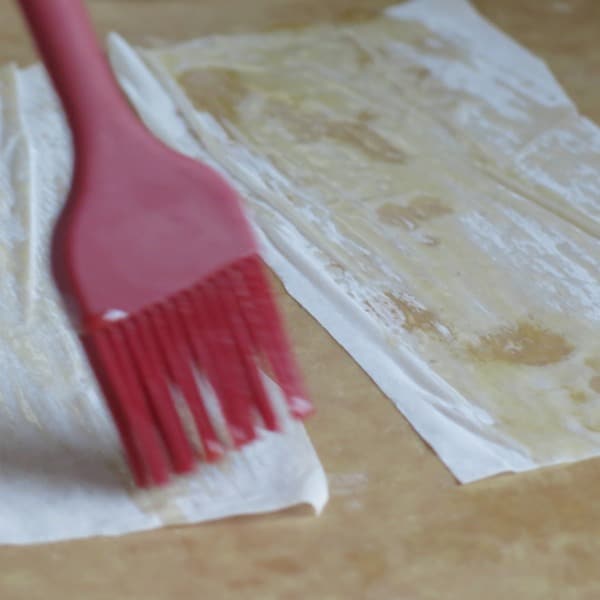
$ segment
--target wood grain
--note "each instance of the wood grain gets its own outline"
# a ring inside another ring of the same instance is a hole
[[[307,426],[331,480],[332,499],[323,517],[314,519],[301,508],[263,517],[233,519],[217,523],[162,530],[115,539],[97,539],[35,547],[0,547],[0,598],[8,600],[123,599],[211,598],[416,600],[573,599],[600,599],[600,461],[592,461],[516,476],[504,476],[460,488],[442,464],[344,351],[278,286],[278,292],[319,413]],[[117,30],[134,42],[174,41],[212,32],[269,29],[319,20],[350,17],[388,4],[381,0],[89,0],[99,31]],[[479,0],[474,2],[485,15],[546,60],[585,114],[600,123],[600,2],[593,0]],[[0,61],[30,62],[35,57],[12,3],[0,3]]]

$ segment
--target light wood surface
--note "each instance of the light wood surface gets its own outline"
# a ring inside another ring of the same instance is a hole
[[[233,519],[217,523],[166,529],[114,539],[96,539],[34,547],[0,547],[0,599],[5,600],[113,599],[222,598],[262,599],[468,600],[512,598],[530,600],[600,599],[600,460],[514,476],[503,476],[465,487],[458,486],[433,453],[344,351],[289,297],[278,290],[306,376],[320,412],[307,426],[331,480],[331,500],[323,517],[316,519],[301,508],[262,517]],[[389,3],[378,0],[88,0],[100,31],[114,29],[136,42],[179,40],[212,32],[266,29],[355,14],[357,10],[374,10]],[[477,7],[494,22],[548,61],[557,76],[586,115],[600,123],[600,2],[596,0],[475,0]],[[0,2],[0,63],[15,60],[25,65],[35,57],[11,1]]]

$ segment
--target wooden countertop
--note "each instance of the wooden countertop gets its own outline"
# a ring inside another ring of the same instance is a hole
[[[238,518],[216,523],[167,529],[113,539],[96,539],[34,547],[0,547],[0,596],[3,600],[126,599],[208,598],[409,600],[584,599],[600,599],[600,461],[592,461],[521,475],[502,476],[461,488],[426,445],[351,359],[295,302],[280,290],[281,299],[319,414],[307,426],[330,478],[332,498],[323,516],[316,519],[300,508],[262,517]],[[348,11],[377,9],[390,3],[379,0],[88,0],[100,30],[115,29],[132,41],[179,40],[212,32],[261,29],[331,18]],[[477,8],[506,31],[545,59],[585,114],[600,123],[600,1],[591,0],[475,0]],[[12,3],[0,4],[0,62],[30,63],[34,56]]]

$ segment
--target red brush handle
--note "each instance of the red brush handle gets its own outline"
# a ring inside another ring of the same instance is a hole
[[[115,80],[102,50],[98,43],[90,20],[82,0],[18,0],[66,112],[76,146],[98,143],[103,139],[109,140],[121,126],[128,128],[136,121],[131,118],[130,109]]]

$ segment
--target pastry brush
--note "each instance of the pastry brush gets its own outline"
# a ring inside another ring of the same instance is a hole
[[[282,427],[276,408],[264,385],[263,371],[281,386],[290,415],[301,419],[311,412],[259,254],[257,245],[237,194],[219,174],[200,162],[179,154],[156,139],[133,113],[114,78],[81,0],[18,0],[64,108],[73,137],[75,160],[69,198],[54,230],[51,257],[54,277],[117,427],[135,482],[141,486],[163,484],[172,473],[188,473],[200,460],[211,461],[256,439],[259,425],[271,431]]]

